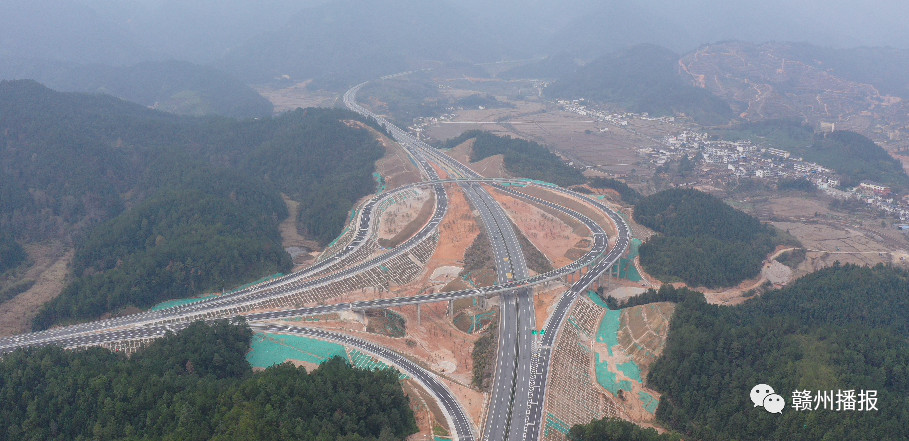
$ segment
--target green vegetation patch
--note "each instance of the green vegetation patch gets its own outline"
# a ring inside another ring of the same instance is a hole
[[[668,433],[660,434],[654,429],[640,427],[631,422],[615,418],[607,417],[600,420],[596,420],[586,425],[574,425],[567,436],[570,441],[681,441],[688,438],[676,433]]]
[[[505,167],[511,175],[549,182],[565,187],[582,184],[586,181],[580,171],[567,165],[556,155],[538,143],[505,136],[498,136],[488,132],[474,130],[465,132],[459,136],[445,142],[442,148],[453,148],[471,139],[475,139],[471,158],[471,162],[476,162],[495,155],[503,155]]]
[[[635,207],[634,218],[639,223],[661,233],[640,247],[640,261],[647,272],[664,281],[681,281],[694,286],[718,287],[733,286],[759,274],[763,260],[779,244],[799,245],[795,239],[781,234],[771,226],[763,225],[755,218],[736,210],[712,195],[690,189],[669,189],[644,198]]]
[[[29,280],[23,280],[6,287],[0,290],[0,304],[7,301],[30,289],[36,283],[35,280]]]
[[[498,321],[495,317],[491,322],[490,326],[478,340],[474,344],[472,353],[473,365],[472,386],[481,390],[488,391],[492,384],[492,378],[495,367],[496,353],[498,346]]]
[[[36,330],[64,321],[93,319],[108,311],[116,311],[129,306],[147,308],[164,300],[189,297],[239,284],[245,281],[280,271],[288,271],[291,265],[289,256],[281,247],[275,219],[261,214],[281,208],[283,204],[277,194],[264,194],[258,202],[251,198],[240,205],[227,197],[205,193],[197,190],[174,190],[165,192],[99,227],[78,246],[72,265],[75,278],[58,297],[43,306],[33,324]],[[230,192],[237,198],[260,193],[253,184],[244,185],[235,179],[236,188]]]
[[[375,192],[374,163],[385,151],[369,132],[347,124],[352,119],[377,128],[376,122],[340,109],[304,109],[257,119],[197,118],[163,113],[108,96],[58,93],[31,81],[0,81],[0,126],[7,140],[0,153],[0,224],[9,235],[28,242],[50,238],[75,241],[74,278],[61,295],[41,311],[33,324],[35,329],[116,313],[130,306],[147,308],[167,299],[194,297],[207,291],[217,291],[289,269],[292,263],[281,247],[278,225],[288,214],[280,193],[302,203],[297,225],[301,233],[322,243],[330,242],[342,229],[355,200]]]
[[[554,269],[550,261],[526,236],[523,231],[514,224],[514,222],[509,222],[517,238],[524,255],[527,268],[539,274],[548,272]]]
[[[697,439],[731,440],[794,439],[812,440],[841,439],[869,440],[891,439],[909,425],[909,376],[909,323],[904,319],[909,312],[909,272],[881,265],[872,268],[834,265],[803,277],[786,288],[768,292],[735,308],[708,305],[700,293],[661,287],[662,297],[679,301],[671,322],[669,335],[663,354],[651,368],[647,382],[663,395],[655,416],[664,423]],[[769,384],[790,403],[793,391],[846,390],[874,390],[878,392],[877,411],[834,411],[828,410],[796,411],[787,406],[782,415],[774,415],[753,406],[748,395],[751,386],[762,383]]]
[[[253,334],[247,325],[222,321],[210,325],[198,321],[179,334],[163,337],[129,358],[101,348],[69,351],[54,347],[24,349],[5,355],[0,361],[0,394],[11,398],[0,409],[0,421],[7,439],[25,440],[78,439],[283,440],[377,440],[403,439],[417,431],[415,419],[399,382],[397,373],[389,370],[368,371],[354,368],[342,357],[330,358],[312,372],[286,364],[271,367],[260,373],[253,373],[245,356]]]
[[[803,248],[798,248],[793,250],[785,252],[777,256],[776,260],[780,263],[789,267],[795,270],[800,264],[806,260],[806,250]]]
[[[494,259],[489,240],[485,230],[481,226],[481,231],[469,247],[465,250],[464,257],[464,266],[459,275],[463,277],[468,275],[473,272],[488,269],[495,269]]]
[[[15,241],[12,236],[6,234],[0,233],[0,275],[10,269],[17,267],[27,259],[27,255],[25,251],[18,242]]]
[[[588,185],[593,188],[602,189],[610,189],[616,191],[624,202],[634,205],[643,197],[640,193],[633,189],[623,182],[612,178],[597,177],[589,180]]]

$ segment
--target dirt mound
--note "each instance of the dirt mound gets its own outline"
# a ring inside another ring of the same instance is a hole
[[[495,155],[474,163],[470,161],[473,154],[473,146],[476,139],[470,139],[450,150],[448,155],[466,165],[472,170],[487,178],[508,178],[513,177],[507,171],[504,163],[504,159],[503,155]]]

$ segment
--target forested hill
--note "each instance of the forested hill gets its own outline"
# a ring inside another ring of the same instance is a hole
[[[867,440],[902,439],[909,424],[909,375],[909,328],[905,319],[909,311],[909,272],[881,265],[874,268],[836,265],[805,276],[783,290],[771,291],[736,308],[708,305],[701,294],[667,287],[652,296],[680,301],[672,318],[666,348],[651,370],[647,383],[663,395],[656,413],[657,419],[695,439],[744,441],[774,439],[826,440],[830,439]],[[861,391],[877,391],[876,411],[848,410],[836,410],[836,394],[829,404],[811,402],[811,410],[793,409],[793,391],[809,391],[813,398],[821,391],[843,391],[854,390],[857,402]],[[769,384],[787,403],[781,415],[774,415],[752,404],[748,391],[756,384]]]
[[[84,232],[92,224],[112,218],[123,210],[127,196],[132,206],[139,202],[134,197],[151,196],[157,187],[172,180],[170,174],[184,171],[184,164],[196,162],[231,169],[262,181],[302,202],[313,203],[330,194],[337,202],[337,209],[310,213],[300,223],[315,239],[328,242],[342,227],[332,222],[347,214],[353,201],[374,190],[373,163],[383,151],[367,131],[349,127],[343,120],[363,120],[358,115],[344,110],[314,109],[297,110],[272,118],[238,121],[232,119],[184,117],[158,112],[105,95],[89,95],[55,92],[31,81],[0,81],[0,137],[4,138],[0,154],[0,225],[22,238],[58,237],[71,232]]]
[[[556,155],[538,143],[508,136],[498,136],[488,132],[475,130],[465,132],[458,137],[447,140],[444,144],[443,148],[452,148],[471,139],[475,140],[472,151],[471,162],[476,162],[495,155],[503,155],[505,167],[512,175],[549,182],[562,186],[578,185],[586,181],[580,171],[567,165]]]
[[[351,127],[344,121],[362,118],[348,111],[324,109],[297,110],[272,118],[239,121],[225,118],[201,118],[171,115],[107,96],[55,92],[31,81],[0,82],[0,195],[0,228],[22,242],[56,238],[76,243],[73,277],[61,296],[43,308],[35,322],[36,330],[61,322],[94,318],[132,306],[144,308],[167,299],[224,289],[289,269],[291,262],[281,247],[277,224],[288,215],[280,195],[281,191],[301,203],[299,230],[325,244],[339,234],[355,200],[375,190],[374,163],[384,151],[368,131]]]
[[[634,220],[662,234],[648,240],[640,249],[640,262],[648,272],[664,281],[683,281],[692,286],[721,287],[735,285],[758,274],[763,260],[777,245],[785,243],[797,244],[794,238],[787,237],[770,226],[764,226],[755,218],[736,210],[714,196],[691,189],[669,189],[641,199],[635,206]]]
[[[273,107],[270,102],[247,85],[216,69],[181,61],[149,61],[129,66],[113,66],[101,64],[81,64],[69,62],[26,58],[0,58],[0,79],[33,79],[53,89],[67,92],[106,93],[146,106],[173,113],[191,115],[219,115],[240,118],[264,117],[273,115]]]
[[[552,98],[573,99],[583,98],[620,105],[634,112],[663,116],[672,116],[678,113],[684,113],[702,124],[723,124],[735,118],[734,112],[724,101],[704,89],[688,84],[678,73],[678,55],[667,49],[647,44],[634,46],[623,51],[598,58],[548,86],[543,93]]]
[[[399,372],[390,370],[362,370],[351,367],[346,360],[334,357],[310,372],[287,363],[254,373],[245,357],[250,348],[252,332],[244,323],[233,324],[222,321],[211,324],[197,322],[178,334],[165,336],[128,358],[101,348],[71,351],[56,347],[23,349],[4,356],[0,363],[0,395],[10,398],[0,408],[0,424],[4,429],[4,439],[45,441],[94,439],[115,440],[349,440],[376,441],[401,440],[417,431],[416,421],[398,378]]]

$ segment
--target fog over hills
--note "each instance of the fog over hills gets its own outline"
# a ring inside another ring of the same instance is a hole
[[[214,64],[248,81],[267,81],[286,76],[293,82],[330,75],[335,81],[351,78],[344,87],[356,81],[408,69],[422,67],[423,60],[460,61],[487,61],[503,55],[500,44],[492,32],[476,24],[459,9],[439,0],[386,0],[376,1],[342,0],[303,10],[289,19],[285,26],[253,38]]]
[[[909,15],[909,4],[888,0],[876,2],[874,8],[853,0],[787,2],[782,0],[750,1],[694,0],[682,3],[668,0],[568,0],[561,2],[538,0],[505,0],[494,2],[475,0],[225,0],[13,0],[0,3],[0,78],[34,78],[60,90],[109,91],[136,88],[148,91],[159,84],[147,75],[123,75],[113,69],[169,60],[188,61],[189,77],[221,78],[214,83],[233,89],[224,96],[250,95],[250,89],[239,92],[232,77],[247,84],[316,82],[310,87],[337,90],[380,75],[454,62],[476,63],[550,56],[549,65],[523,71],[529,76],[562,77],[575,70],[574,61],[588,62],[642,43],[661,46],[683,55],[719,41],[792,41],[828,47],[825,51],[810,49],[796,54],[806,63],[821,55],[830,67],[856,81],[886,84],[889,93],[905,95],[903,50],[909,48],[909,32],[899,20]],[[191,78],[176,79],[171,74],[158,95],[136,101],[149,106],[187,90],[193,99],[203,87],[182,88]],[[177,105],[183,113],[201,113],[224,105],[193,105]],[[858,46],[893,46],[896,60],[888,52],[849,49]],[[121,84],[104,83],[97,78],[117,78]],[[122,93],[117,95],[133,101],[136,94]],[[200,64],[224,71],[203,70]]]
[[[893,0],[876,1],[871,4],[857,0],[805,0],[797,2],[782,0],[751,1],[697,0],[682,2],[671,0],[636,0],[620,1],[568,0],[559,2],[508,0],[493,2],[478,0],[458,1],[481,21],[493,23],[504,31],[516,34],[515,45],[533,52],[553,53],[566,50],[586,52],[590,58],[638,43],[654,43],[682,53],[690,51],[703,44],[726,40],[765,41],[796,41],[835,47],[876,46],[909,47],[909,30],[904,25],[905,17],[909,16],[909,3]]]
[[[233,0],[227,1],[207,0],[74,0],[94,9],[107,21],[123,28],[135,39],[148,47],[174,58],[201,63],[207,63],[222,56],[230,49],[257,35],[273,30],[283,25],[290,16],[305,8],[321,4],[327,0]]]

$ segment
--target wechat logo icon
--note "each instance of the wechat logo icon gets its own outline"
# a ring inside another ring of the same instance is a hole
[[[780,414],[785,406],[785,400],[779,395],[775,394],[773,388],[765,384],[760,384],[753,387],[750,393],[750,397],[755,407],[761,406],[765,408],[768,412]]]

